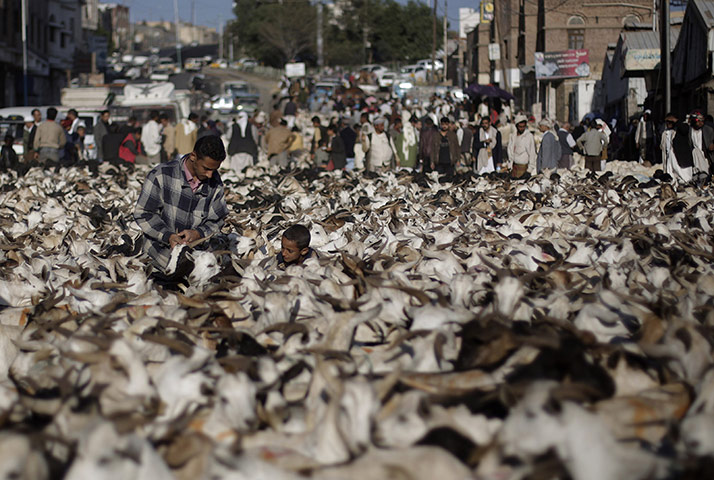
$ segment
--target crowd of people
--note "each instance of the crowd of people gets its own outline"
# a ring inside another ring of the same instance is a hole
[[[523,112],[511,113],[511,106],[504,102],[457,100],[446,94],[420,102],[386,99],[334,96],[331,111],[311,112],[295,94],[275,95],[272,111],[250,114],[241,110],[228,124],[194,113],[174,124],[166,114],[151,110],[142,125],[133,117],[120,124],[112,123],[110,111],[103,111],[93,130],[97,161],[151,165],[136,206],[135,218],[145,237],[145,250],[160,270],[168,268],[173,246],[192,245],[219,233],[228,211],[219,169],[222,165],[239,173],[262,160],[276,166],[307,165],[328,170],[356,170],[375,174],[400,170],[447,175],[470,170],[477,174],[493,173],[518,178],[560,168],[572,168],[577,163],[592,171],[601,170],[608,159],[613,133],[604,121],[594,117],[572,128],[570,124],[545,118],[538,121]],[[644,113],[633,134],[640,163],[655,163],[653,152],[658,152],[664,169],[678,181],[688,182],[699,172],[709,173],[714,146],[714,131],[699,110],[682,119],[668,113],[662,131],[651,124],[649,111]],[[57,122],[57,109],[49,107],[44,115],[37,109],[26,119],[23,140],[26,158],[43,164],[69,162],[87,158],[83,142],[86,129],[75,110],[69,110],[65,119]],[[286,264],[309,257],[309,241],[302,232],[287,232],[279,261]],[[12,138],[0,150],[0,162],[19,161],[12,158]]]
[[[593,171],[603,170],[608,160],[625,160],[638,162],[647,167],[658,164],[677,181],[687,182],[700,172],[708,175],[714,149],[714,129],[699,110],[693,112],[680,121],[671,113],[662,126],[654,126],[649,109],[631,122],[628,130],[619,130],[593,115],[588,115],[574,128],[569,122],[546,118],[538,120],[524,112],[512,113],[511,104],[495,99],[457,100],[450,95],[434,95],[425,101],[368,98],[342,93],[321,96],[317,106],[313,102],[301,103],[302,84],[294,91],[289,84],[274,99],[273,109],[268,117],[261,111],[251,118],[242,117],[241,132],[250,125],[250,140],[228,152],[232,167],[239,171],[250,164],[249,153],[254,162],[257,158],[256,151],[265,151],[271,162],[284,167],[292,160],[307,154],[312,164],[327,169],[362,169],[374,172],[405,169],[426,172],[435,171],[444,174],[468,167],[478,174],[500,172],[518,178],[557,168],[571,168],[577,164]],[[230,130],[224,137],[228,145],[234,133]],[[243,161],[235,161],[236,155],[243,155]]]
[[[378,98],[340,92],[321,96],[315,112],[303,82],[287,84],[274,96],[271,112],[239,112],[227,123],[194,113],[174,124],[169,116],[156,110],[150,112],[142,125],[134,116],[120,124],[112,123],[109,110],[102,113],[93,129],[96,152],[89,152],[85,143],[86,127],[72,108],[63,120],[57,122],[57,109],[49,107],[44,115],[37,108],[25,120],[23,141],[26,160],[72,164],[79,160],[93,159],[126,163],[154,165],[190,154],[199,137],[214,134],[222,139],[227,153],[227,166],[239,173],[265,155],[271,164],[284,168],[297,161],[305,161],[319,168],[372,171],[409,170],[417,172],[447,174],[467,168],[478,174],[496,172],[518,178],[557,168],[571,168],[577,164],[593,171],[602,170],[609,159],[637,161],[647,166],[657,163],[677,181],[688,182],[699,172],[709,173],[714,147],[714,121],[697,109],[681,120],[670,112],[662,125],[656,125],[649,110],[631,122],[626,131],[593,116],[587,116],[574,129],[569,122],[545,118],[538,121],[526,112],[513,112],[510,102],[486,98],[457,100],[448,93],[421,100]],[[7,168],[18,161],[12,150],[12,138],[6,138],[0,154],[0,166]]]

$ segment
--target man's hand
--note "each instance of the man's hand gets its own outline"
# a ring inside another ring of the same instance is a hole
[[[195,230],[184,230],[176,234],[172,234],[169,239],[169,243],[172,248],[180,244],[188,244],[192,243],[201,238],[201,236],[199,232]]]

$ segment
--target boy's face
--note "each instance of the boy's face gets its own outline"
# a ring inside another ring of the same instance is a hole
[[[307,248],[300,249],[296,242],[292,240],[286,239],[284,236],[281,241],[281,252],[284,260],[287,264],[298,262],[302,256],[307,255],[309,249]]]

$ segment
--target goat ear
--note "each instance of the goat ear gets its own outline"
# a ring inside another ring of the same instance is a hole
[[[503,405],[510,409],[517,404],[519,399],[523,392],[520,392],[520,396],[518,391],[517,393],[510,385],[505,385],[499,389],[498,394],[499,399]]]

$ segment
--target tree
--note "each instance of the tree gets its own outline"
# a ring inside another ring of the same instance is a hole
[[[234,9],[237,19],[228,26],[234,38],[238,39],[239,49],[248,55],[258,58],[264,63],[278,67],[282,67],[287,62],[302,54],[311,54],[314,49],[315,27],[315,8],[306,1],[286,1],[281,3],[244,0],[236,0]]]
[[[432,46],[432,12],[428,5],[411,0],[403,5],[394,0],[342,0],[333,8],[326,9],[330,14],[324,16],[323,23],[326,64],[354,65],[362,63],[370,57],[379,62],[410,61],[430,57]],[[316,8],[305,0],[236,0],[234,9],[237,19],[229,27],[233,37],[238,39],[239,48],[246,54],[259,59],[264,63],[278,67],[293,59],[312,60],[316,55]],[[438,39],[442,34],[442,23],[438,21]]]

